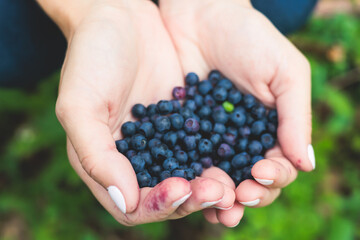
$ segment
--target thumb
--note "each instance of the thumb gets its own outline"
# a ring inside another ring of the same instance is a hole
[[[95,109],[87,104],[78,105],[82,107],[77,107],[72,104],[70,106],[62,101],[57,100],[56,113],[68,136],[82,166],[88,175],[107,190],[113,200],[118,207],[124,214],[134,211],[137,207],[139,199],[139,189],[135,173],[130,163],[127,158],[118,152],[106,119],[108,113],[106,107]]]
[[[311,133],[312,129],[311,118],[311,72],[309,64],[305,57],[293,47],[287,58],[282,61],[282,65],[278,69],[277,75],[271,83],[270,88],[276,99],[276,105],[278,113],[279,126],[278,129],[278,140],[285,155],[293,164],[298,170],[309,171],[315,169],[315,160],[314,151],[311,142]]]

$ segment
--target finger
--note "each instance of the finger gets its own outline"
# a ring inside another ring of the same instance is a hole
[[[271,83],[270,88],[276,99],[276,105],[278,113],[279,126],[278,129],[278,139],[285,155],[294,165],[297,169],[305,171],[312,171],[315,167],[315,158],[313,148],[311,144],[311,131],[312,127],[311,120],[311,87],[310,81],[311,77],[309,62],[303,57],[299,51],[293,47],[288,50],[288,53],[277,71],[277,75]]]
[[[183,217],[188,215],[194,212],[201,210],[205,208],[211,207],[217,204],[223,200],[225,191],[223,184],[215,180],[201,177],[198,177],[190,182],[191,186],[192,194],[190,198],[178,208],[174,214],[169,218],[174,219]]]
[[[204,216],[207,221],[213,224],[216,224],[220,222],[218,220],[217,217],[216,209],[211,208],[207,208],[202,211]]]
[[[266,206],[273,202],[278,196],[280,193],[280,189],[278,188],[274,188],[270,189],[260,184],[253,180],[246,180],[242,182],[241,182],[235,191],[237,201],[241,203],[242,205],[250,207],[261,207]]]
[[[204,170],[201,176],[206,178],[210,178],[218,181],[226,185],[232,189],[235,190],[235,184],[228,174],[221,169],[213,166],[207,169],[204,169]]]
[[[243,216],[244,212],[244,206],[239,203],[235,203],[233,207],[229,210],[217,210],[216,213],[217,218],[219,222],[221,222],[224,226],[229,227],[236,227],[240,222]]]
[[[254,165],[251,172],[256,181],[261,184],[267,186],[271,188],[282,188],[288,185],[295,180],[297,176],[297,172],[296,168],[292,165],[290,161],[286,159],[281,150],[279,146],[277,146],[267,152],[265,156],[265,159],[261,160]]]
[[[72,117],[62,116],[62,122],[65,129],[69,136],[70,141],[83,168],[89,176],[106,189],[116,204],[123,213],[133,212],[136,208],[139,200],[139,189],[135,173],[129,160],[117,151],[114,140],[107,125],[98,117],[103,114],[93,114],[91,110],[86,111],[85,107],[82,109],[75,108],[65,109],[66,115],[70,114]],[[78,109],[75,114],[76,109]]]

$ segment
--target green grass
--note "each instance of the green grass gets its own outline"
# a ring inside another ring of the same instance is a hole
[[[327,19],[312,19],[305,28],[290,38],[304,52],[311,62],[313,79],[312,83],[313,115],[313,141],[316,154],[317,170],[311,173],[300,173],[298,179],[284,190],[278,200],[268,207],[260,209],[246,209],[244,218],[239,226],[233,229],[226,229],[220,226],[213,226],[205,222],[199,212],[181,220],[155,223],[129,228],[121,226],[102,208],[69,165],[65,149],[65,134],[57,120],[54,112],[57,90],[58,72],[41,83],[35,91],[28,93],[17,90],[0,89],[0,239],[122,239],[222,239],[226,240],[239,239],[360,239],[360,71],[360,20],[354,17],[345,15],[337,15]],[[331,57],[331,50],[335,46],[341,49],[340,57]]]

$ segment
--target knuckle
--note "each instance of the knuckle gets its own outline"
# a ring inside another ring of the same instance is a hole
[[[83,168],[88,174],[91,178],[95,178],[97,175],[97,169],[98,171],[97,163],[92,156],[82,156],[84,157],[80,157],[80,162]]]

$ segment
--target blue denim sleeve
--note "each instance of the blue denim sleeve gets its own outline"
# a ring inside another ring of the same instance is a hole
[[[25,88],[30,87],[60,67],[64,58],[66,47],[66,41],[56,26],[41,10],[34,0],[0,0],[0,87],[20,87]],[[292,32],[302,26],[309,16],[316,3],[317,0],[252,0],[253,6],[266,15],[281,32],[285,34]]]

